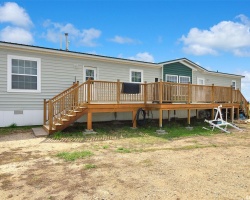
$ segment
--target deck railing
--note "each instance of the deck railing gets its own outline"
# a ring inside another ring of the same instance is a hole
[[[89,104],[113,103],[117,104],[126,103],[143,103],[145,104],[154,102],[161,103],[175,103],[173,102],[182,103],[237,103],[241,105],[242,109],[248,109],[248,103],[242,94],[239,90],[235,90],[230,87],[214,86],[187,84],[182,84],[166,82],[144,83],[139,83],[139,91],[133,94],[123,93],[123,83],[119,81],[116,82],[89,80],[88,81],[79,85],[79,82],[75,83],[68,89],[49,100],[44,100],[44,124],[48,124],[50,129],[51,130],[55,123],[60,121],[72,111],[80,107],[83,108]]]

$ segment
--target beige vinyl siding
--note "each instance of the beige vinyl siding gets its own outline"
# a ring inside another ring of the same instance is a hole
[[[144,66],[138,66],[138,64],[133,65],[132,63],[122,64],[118,62],[114,63],[110,61],[100,61],[85,59],[84,56],[76,57],[66,57],[61,54],[45,53],[33,51],[34,52],[27,52],[16,50],[7,50],[0,46],[0,67],[1,71],[0,76],[0,111],[27,110],[43,110],[43,99],[48,99],[52,97],[71,86],[75,79],[81,83],[83,82],[83,66],[97,67],[97,76],[98,80],[115,81],[118,79],[123,82],[129,82],[129,77],[130,69],[138,69],[143,70],[144,81],[153,82],[155,78],[161,78],[161,68]],[[28,57],[41,58],[41,93],[23,93],[7,92],[7,55],[11,55]]]
[[[197,78],[203,78],[205,81],[205,85],[210,85],[214,84],[216,86],[223,86],[230,87],[232,84],[233,79],[235,82],[236,80],[236,88],[241,90],[241,79],[240,77],[227,75],[213,73],[209,74],[202,73],[198,71],[194,71],[193,74],[193,84],[197,84]]]

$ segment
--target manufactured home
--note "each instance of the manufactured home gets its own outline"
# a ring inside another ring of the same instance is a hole
[[[49,48],[4,42],[0,42],[0,127],[8,126],[14,123],[19,126],[28,125],[43,125],[48,132],[61,130],[77,120],[87,122],[87,129],[92,129],[92,121],[127,120],[133,120],[133,126],[136,126],[135,116],[137,110],[141,108],[155,112],[154,118],[159,118],[159,126],[164,118],[170,119],[174,114],[184,118],[196,115],[198,109],[212,109],[221,103],[234,112],[239,112],[240,107],[247,108],[247,103],[241,92],[241,80],[244,76],[210,71],[185,58],[158,63],[153,63],[117,58]]]

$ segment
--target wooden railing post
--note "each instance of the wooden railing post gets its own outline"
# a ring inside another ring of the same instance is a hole
[[[53,124],[53,112],[54,114],[53,104],[52,100],[49,100],[49,104],[48,108],[49,112],[49,130],[52,130]]]
[[[231,90],[231,95],[230,100],[232,104],[233,102],[233,90],[234,90],[232,85],[231,84],[231,88],[230,92]]]
[[[215,93],[214,88],[214,84],[212,84],[211,98],[211,103],[214,103],[215,102],[214,95],[214,91]]]
[[[79,87],[78,89],[74,91],[74,110],[79,104],[78,100],[79,92]],[[79,81],[78,82],[77,80],[76,85],[79,86]]]
[[[44,111],[43,115],[44,115],[43,121],[43,125],[46,125],[47,115],[47,110],[46,99],[44,99],[44,108],[43,106]]]
[[[191,85],[189,81],[188,86],[188,102],[186,103],[190,104],[191,102]]]
[[[162,95],[163,91],[163,83],[161,78],[159,88],[159,103],[162,104],[162,100],[163,94]]]
[[[145,80],[144,85],[144,104],[148,103],[147,102],[147,95],[148,97],[147,90],[147,83]]]
[[[90,83],[91,85],[91,79],[89,78],[87,82],[87,103],[90,104],[91,98],[91,90],[90,92],[91,89],[90,85],[91,87]]]
[[[117,79],[117,104],[121,103],[120,102],[120,98],[121,90],[120,85],[120,81],[121,80]]]

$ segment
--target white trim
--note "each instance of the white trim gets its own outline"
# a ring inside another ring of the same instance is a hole
[[[181,83],[180,80],[181,77],[186,78],[187,78],[189,79],[188,83],[190,83],[190,76],[179,76],[179,83]]]
[[[178,75],[169,74],[165,74],[165,80],[167,83],[167,76],[173,76],[178,78],[176,80],[178,81],[176,83],[180,82],[179,81]]]
[[[13,92],[30,93],[41,93],[41,59],[39,58],[29,57],[19,56],[11,55],[7,55],[7,92]],[[37,90],[33,90],[17,89],[12,89],[11,84],[12,86],[12,59],[18,59],[23,60],[36,61],[37,63]]]
[[[233,81],[235,84],[234,88],[236,91],[237,87],[237,83],[236,80],[232,80],[231,82],[231,86],[233,86]]]
[[[132,72],[140,72],[141,74],[141,82],[133,82],[136,83],[143,83],[143,70],[135,69],[130,69],[129,76],[129,82],[132,82]]]
[[[199,84],[199,80],[202,80],[203,81],[203,85],[205,85],[205,80],[206,79],[197,77],[197,85],[201,85]]]

